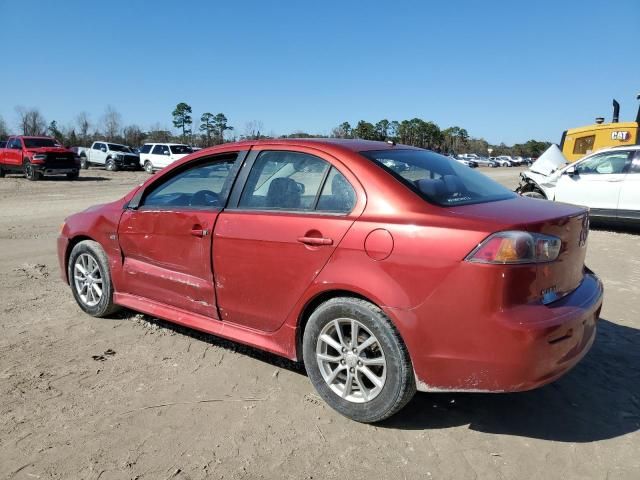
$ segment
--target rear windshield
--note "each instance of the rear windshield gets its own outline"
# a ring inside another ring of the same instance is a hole
[[[190,146],[182,145],[172,145],[174,146],[170,146],[170,147],[172,154],[178,154],[176,155],[183,154],[189,154],[193,153],[193,151]]]
[[[515,197],[516,194],[482,174],[460,163],[439,154],[425,150],[395,150],[391,150],[359,152],[364,156],[379,165],[429,202],[444,206],[466,205],[496,201]]]
[[[49,138],[23,138],[24,144],[26,148],[31,148],[54,147],[60,147],[61,145],[56,140]]]

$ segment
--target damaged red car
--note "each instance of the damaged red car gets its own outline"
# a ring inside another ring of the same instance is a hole
[[[304,362],[308,376],[322,398],[338,412],[359,422],[379,422],[400,410],[417,391],[513,392],[533,389],[557,379],[581,360],[593,343],[603,295],[601,282],[584,264],[589,226],[585,208],[521,197],[474,170],[431,151],[391,143],[335,139],[235,142],[205,149],[184,158],[113,203],[96,206],[67,218],[57,243],[61,271],[81,309],[93,316],[107,316],[124,307]]]

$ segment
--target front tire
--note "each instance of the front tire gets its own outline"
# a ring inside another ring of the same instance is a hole
[[[546,199],[546,196],[541,192],[537,190],[529,190],[531,191],[526,191],[521,193],[521,196],[539,199]]]
[[[23,165],[25,178],[26,178],[31,181],[36,181],[40,180],[42,176],[40,172],[36,171],[31,162],[27,160]]]
[[[81,165],[80,163],[81,169],[85,169],[85,170],[89,168],[89,164],[87,160],[86,156],[82,156],[81,159]]]
[[[415,377],[407,349],[392,323],[380,308],[364,300],[347,297],[338,297],[321,304],[311,315],[305,329],[303,339],[303,359],[309,378],[321,397],[334,409],[343,415],[356,421],[365,423],[378,422],[390,417],[404,407],[416,392]]]
[[[147,160],[144,164],[144,170],[149,174],[153,174],[153,166],[151,162],[152,161]]]
[[[114,159],[109,158],[108,160],[107,158],[105,165],[105,169],[108,171],[117,171],[118,169],[118,167]]]
[[[78,172],[68,173],[66,174],[66,178],[69,180],[75,180],[79,178],[79,170]]]
[[[68,265],[68,278],[75,300],[83,311],[95,317],[105,317],[117,311],[121,308],[113,303],[113,287],[111,279],[107,255],[98,242],[87,240],[75,245],[70,255]]]

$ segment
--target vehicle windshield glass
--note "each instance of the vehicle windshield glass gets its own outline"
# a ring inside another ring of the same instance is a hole
[[[359,152],[364,156],[379,165],[410,188],[428,201],[443,206],[453,206],[475,204],[496,201],[513,198],[516,194],[484,175],[460,163],[439,154],[425,150],[388,150]]]
[[[53,139],[49,138],[23,138],[24,144],[26,148],[32,148],[53,147],[61,147],[60,143]]]
[[[123,145],[115,144],[108,144],[109,150],[112,151],[131,153],[131,151],[129,147]]]
[[[170,146],[170,147],[172,154],[178,154],[176,155],[184,154],[188,154],[193,153],[193,151],[190,146],[182,145],[172,145],[174,146]]]

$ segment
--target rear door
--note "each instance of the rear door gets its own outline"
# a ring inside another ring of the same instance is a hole
[[[627,175],[622,183],[618,207],[618,218],[625,220],[631,220],[640,221],[640,150],[636,150],[632,154],[630,165]]]
[[[364,207],[364,193],[358,198],[351,174],[334,159],[311,149],[276,146],[261,146],[251,152],[235,186],[227,209],[220,214],[214,233],[214,266],[218,303],[221,319],[262,331],[275,331],[282,325],[290,311],[308,286],[322,269],[347,231]]]
[[[211,255],[212,243],[212,232],[217,218],[225,203],[235,175],[239,152],[231,152],[195,160],[161,177],[135,196],[140,198],[132,202],[134,209],[127,209],[120,220],[118,235],[123,255],[124,284],[121,291],[157,302],[218,319],[213,279]]]
[[[611,218],[615,218],[622,185],[628,166],[629,150],[617,150],[594,155],[579,162],[575,166],[575,175],[564,174],[559,177],[555,193],[555,200],[589,207],[593,216],[599,216]]]

